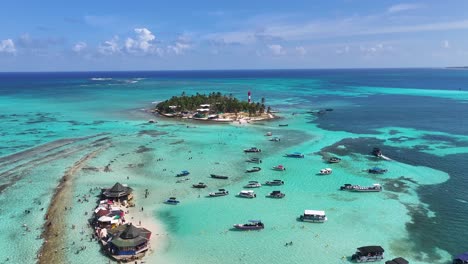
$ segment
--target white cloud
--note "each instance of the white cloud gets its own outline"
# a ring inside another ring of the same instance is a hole
[[[17,52],[16,51],[15,45],[12,39],[5,39],[0,42],[0,53],[4,52],[5,53],[9,53],[13,54]]]
[[[389,45],[386,45],[382,43],[377,43],[379,44],[370,45],[364,46],[366,45],[360,45],[360,51],[366,55],[373,55],[382,53],[390,51],[394,50],[393,49],[393,47]]]
[[[284,49],[281,45],[277,44],[271,44],[273,45],[268,45],[268,49],[275,55],[277,56],[286,54]]]
[[[303,46],[299,46],[295,48],[296,51],[299,55],[304,56],[307,52],[307,51]]]
[[[157,53],[158,50],[155,44],[153,43],[156,38],[154,34],[149,30],[146,28],[135,28],[134,31],[137,34],[136,39],[131,38],[127,38],[125,42],[125,48],[127,52],[131,53],[135,53],[139,52],[144,53],[151,53],[149,54]]]
[[[443,48],[448,49],[450,48],[450,44],[448,40],[444,40],[442,44]]]
[[[100,44],[98,48],[98,52],[105,55],[110,55],[118,53],[121,53],[121,48],[119,47],[118,40],[119,40],[118,36],[114,36],[111,40],[108,40],[103,43]]]
[[[389,7],[387,11],[390,13],[394,13],[406,11],[418,9],[422,8],[423,6],[419,4],[410,4],[406,3],[408,4],[400,4],[394,5],[390,7]]]
[[[77,42],[72,48],[73,51],[78,53],[87,48],[87,44],[85,42],[79,41],[81,42]]]
[[[179,55],[183,54],[185,50],[189,50],[191,47],[191,45],[187,43],[177,42],[173,45],[169,45],[168,48],[167,46],[168,52],[172,52],[177,55]]]

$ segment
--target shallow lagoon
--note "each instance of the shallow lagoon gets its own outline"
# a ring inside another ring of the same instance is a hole
[[[371,129],[358,129],[352,124],[359,115],[369,118],[374,115],[364,115],[375,105],[366,103],[366,97],[376,95],[391,102],[396,94],[402,97],[430,96],[437,102],[465,100],[451,92],[425,92],[419,73],[409,77],[416,89],[387,89],[371,77],[368,82],[381,88],[369,88],[363,75],[347,73],[353,80],[352,85],[335,74],[312,73],[308,76],[281,78],[250,78],[166,77],[150,76],[135,83],[124,81],[143,76],[136,73],[106,81],[92,81],[88,75],[57,79],[52,77],[34,90],[34,78],[22,89],[15,89],[17,84],[14,80],[2,85],[5,96],[0,96],[2,114],[0,152],[2,156],[1,183],[4,188],[0,195],[2,232],[0,241],[14,240],[0,255],[0,261],[10,258],[10,263],[33,262],[42,241],[37,238],[45,213],[39,209],[47,205],[56,185],[66,169],[92,149],[89,142],[102,138],[112,146],[87,164],[100,169],[99,173],[83,170],[75,176],[74,197],[89,193],[89,188],[110,186],[117,180],[135,188],[137,205],[145,206],[145,213],[163,226],[163,230],[153,236],[159,239],[145,260],[149,263],[238,263],[282,263],[286,262],[303,263],[312,260],[324,263],[346,263],[357,246],[379,244],[385,248],[387,258],[402,256],[414,263],[447,263],[452,255],[464,250],[457,242],[446,237],[442,243],[435,236],[445,230],[463,230],[463,201],[467,201],[466,193],[430,200],[424,190],[429,187],[432,194],[438,194],[437,187],[442,183],[448,188],[459,188],[466,183],[450,170],[450,155],[466,155],[466,138],[453,132],[461,131],[456,117],[445,119],[454,129],[439,130],[436,123],[431,131],[426,121],[422,130],[418,125],[418,120],[408,120],[389,127],[390,119],[379,125],[379,119],[374,118]],[[151,107],[151,103],[184,91],[190,93],[219,90],[241,97],[247,90],[267,98],[267,103],[281,111],[282,120],[248,125],[217,125],[159,119],[157,124],[145,123],[152,117],[139,109]],[[68,263],[76,263],[91,260],[105,264],[109,259],[100,254],[97,243],[86,241],[87,228],[85,212],[91,212],[95,205],[91,197],[90,203],[75,203],[66,217],[69,227],[73,224],[79,227],[66,233],[64,244]],[[256,190],[257,199],[242,199],[235,196],[249,180],[267,181],[280,178],[286,185],[279,187],[263,186]],[[324,224],[301,223],[296,220],[305,208],[326,210],[329,221]],[[369,185],[377,182],[385,185],[382,193],[353,193],[337,191],[343,183]],[[259,232],[238,232],[229,230],[235,224],[260,218],[267,227]],[[255,166],[244,161],[249,156],[260,156],[263,160],[260,173],[244,174],[245,169]],[[394,161],[375,160],[368,154],[376,144]],[[176,184],[174,175],[184,169],[191,171],[190,181]],[[206,194],[219,188],[229,189],[230,196],[207,199]],[[438,201],[451,209],[460,209],[459,213],[446,217],[441,216]],[[390,170],[385,175],[372,175],[363,171],[376,165]],[[287,195],[283,200],[268,199],[264,196],[278,188]],[[338,164],[326,164],[321,155],[339,155],[343,160]],[[335,109],[324,116],[311,115],[305,112],[326,107]],[[161,202],[169,196],[177,196],[183,203],[170,207]],[[306,154],[305,159],[290,159],[282,156],[295,150]],[[263,150],[261,154],[243,154],[242,149],[257,146]],[[333,167],[333,175],[319,177],[316,172],[325,167]],[[225,181],[208,178],[210,173],[229,175],[230,179]],[[195,182],[205,182],[209,187],[200,191],[189,187]],[[270,142],[264,134],[269,131],[281,138],[281,142]],[[282,173],[269,168],[282,163],[287,169]],[[102,172],[102,168],[112,160],[112,172]],[[385,87],[402,87],[400,82],[393,85],[390,77]],[[148,200],[142,197],[145,188],[152,190]],[[50,142],[58,144],[56,148],[39,148]],[[76,255],[76,248],[86,244],[86,250]],[[442,110],[435,103],[433,116]],[[446,90],[431,83],[428,88]],[[350,121],[349,110],[357,113]],[[278,123],[288,123],[289,127],[278,127]],[[31,233],[24,230],[23,223],[30,227]],[[33,209],[31,214],[23,215],[28,208]],[[459,186],[449,186],[454,179]],[[437,225],[441,217],[446,224]],[[383,71],[377,75],[394,74]],[[331,123],[336,123],[333,129],[328,129]],[[284,246],[292,240],[293,246]],[[74,139],[66,142],[56,140]]]

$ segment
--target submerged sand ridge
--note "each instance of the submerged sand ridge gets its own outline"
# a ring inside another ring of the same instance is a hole
[[[44,230],[42,234],[44,241],[43,245],[38,254],[38,263],[64,263],[65,255],[62,249],[64,240],[64,236],[67,228],[65,218],[64,210],[72,210],[71,204],[72,200],[71,191],[74,175],[85,166],[88,161],[110,146],[111,145],[105,145],[87,154],[66,171],[57,187],[51,203],[47,211],[46,217],[46,221],[44,225]]]

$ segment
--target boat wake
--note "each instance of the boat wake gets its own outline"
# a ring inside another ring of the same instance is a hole
[[[392,159],[386,156],[382,155],[380,155],[381,158],[386,160],[391,161]]]

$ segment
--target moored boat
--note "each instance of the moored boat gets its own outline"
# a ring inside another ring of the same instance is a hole
[[[256,157],[248,159],[247,158],[246,162],[254,163],[258,163],[256,164],[261,163],[262,163],[262,160],[258,158],[254,158]]]
[[[277,126],[282,127],[287,127],[289,125],[287,124],[280,124]]]
[[[194,188],[206,188],[207,186],[207,185],[201,182],[200,182],[196,184],[193,184],[192,187]]]
[[[323,175],[327,175],[332,174],[332,169],[330,168],[324,168],[326,169],[321,169],[319,172],[319,174]]]
[[[328,160],[329,163],[337,163],[341,162],[341,158],[335,157],[330,157]]]
[[[267,136],[272,136],[272,132],[268,132],[264,135]]]
[[[261,187],[261,184],[259,182],[255,181],[249,181],[247,185],[243,186],[246,188],[257,188]]]
[[[381,152],[380,148],[375,147],[374,149],[373,147],[372,154],[373,155],[377,157],[381,157],[382,155],[382,150]]]
[[[178,175],[177,173],[176,177],[188,176],[190,173],[189,171],[185,170],[181,171]]]
[[[282,165],[278,165],[276,166],[275,166],[271,169],[278,171],[283,171],[287,169]]]
[[[271,180],[273,181],[269,181],[265,182],[265,185],[274,186],[279,186],[284,184],[284,181],[280,180]]]
[[[230,177],[221,175],[214,174],[210,174],[210,175],[212,178],[221,179],[227,179]]]
[[[174,197],[170,197],[169,199],[164,202],[164,203],[172,205],[176,205],[181,202],[179,201]]]
[[[340,187],[340,190],[345,190],[359,192],[379,192],[383,190],[382,186],[379,184],[374,184],[371,186],[366,186],[354,185],[347,183]]]
[[[253,148],[245,149],[244,148],[244,152],[247,153],[255,153],[262,152],[260,151],[262,150],[255,147],[251,147]]]
[[[267,194],[267,197],[272,198],[278,198],[276,199],[284,198],[285,196],[285,194],[283,193],[280,192],[282,191],[274,190],[276,191],[272,191],[268,196]]]
[[[260,221],[262,220],[249,220],[249,223],[243,224],[237,224],[233,225],[235,229],[242,230],[257,230],[264,229],[264,224]]]
[[[380,246],[364,246],[366,247],[362,247],[358,248],[356,253],[352,255],[351,259],[359,263],[364,262],[372,262],[379,261],[383,259],[384,259],[384,249]]]
[[[229,192],[227,190],[223,189],[218,189],[218,191],[214,192],[210,192],[209,195],[211,197],[225,196],[229,194]]]
[[[254,167],[251,169],[246,170],[246,174],[247,173],[257,172],[261,170],[261,168],[259,167]]]
[[[256,196],[257,195],[253,192],[255,191],[249,190],[242,190],[238,195],[239,197],[250,198],[255,198]]]
[[[301,221],[308,222],[313,222],[322,223],[328,220],[325,214],[325,211],[319,210],[305,210],[303,215],[300,215],[299,218]]]
[[[293,152],[295,153],[285,154],[286,157],[297,158],[304,158],[304,155],[298,152]]]
[[[279,142],[280,140],[280,138],[278,137],[274,137],[270,139],[270,141]]]
[[[405,259],[401,257],[396,257],[398,258],[395,258],[391,260],[385,262],[385,264],[409,264],[409,262]],[[467,261],[466,263],[468,263]]]
[[[378,167],[375,167],[371,168],[367,170],[369,173],[376,174],[383,174],[387,172],[387,169],[383,169]]]

